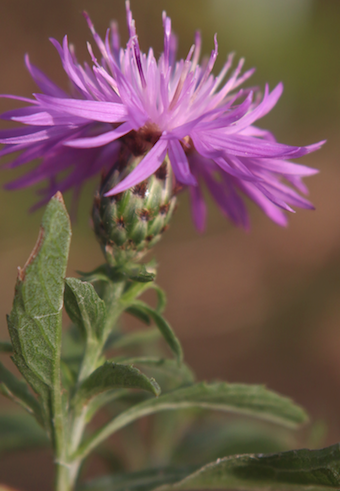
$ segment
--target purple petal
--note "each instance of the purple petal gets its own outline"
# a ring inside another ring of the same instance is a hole
[[[35,94],[37,101],[52,109],[61,111],[90,120],[111,123],[117,123],[126,121],[127,117],[127,111],[123,104],[107,102],[87,100],[63,99],[39,94]]]
[[[309,176],[319,173],[318,169],[311,168],[304,165],[298,164],[293,163],[288,161],[276,159],[254,159],[253,162],[255,165],[263,169],[273,172],[286,175]]]
[[[46,94],[49,95],[62,98],[67,97],[67,94],[55,84],[40,70],[29,62],[29,55],[25,55],[25,61],[26,65],[33,79],[41,90]]]
[[[250,125],[258,119],[264,116],[274,107],[281,95],[283,90],[283,84],[279,83],[275,89],[269,94],[268,84],[265,88],[265,93],[262,102],[254,109],[247,115],[243,117],[240,121],[230,128],[228,128],[228,133],[233,132],[237,132],[242,128],[246,127]]]
[[[248,182],[239,182],[238,184],[241,189],[261,208],[268,217],[276,223],[281,226],[287,226],[288,221],[286,215],[275,205],[268,199],[252,184]]]
[[[176,140],[170,140],[168,144],[168,152],[172,167],[175,175],[178,181],[184,184],[189,185],[197,185],[197,182],[195,178],[191,173],[187,158],[183,149],[180,143]]]
[[[130,174],[120,183],[114,188],[105,194],[105,196],[111,196],[124,191],[129,188],[134,186],[142,181],[146,179],[156,171],[160,166],[164,160],[167,150],[168,142],[163,140],[159,140],[152,148],[147,154],[144,158]]]
[[[7,144],[25,144],[32,143],[48,139],[49,135],[47,130],[35,131],[30,128],[30,132],[26,134],[24,133],[18,136],[11,136],[0,138],[0,143]],[[13,132],[14,129],[10,130],[6,130],[9,132]],[[15,128],[16,130],[20,129],[27,129],[25,128]]]
[[[102,134],[97,136],[66,141],[64,145],[71,147],[78,148],[90,148],[99,147],[107,144],[115,140],[128,133],[132,130],[132,125],[128,122],[121,125],[116,129]]]
[[[28,106],[26,107],[22,107],[17,109],[11,110],[5,112],[0,115],[0,118],[4,120],[12,120],[12,119],[30,115],[35,114],[39,112],[43,112],[44,110],[43,109],[36,106]]]

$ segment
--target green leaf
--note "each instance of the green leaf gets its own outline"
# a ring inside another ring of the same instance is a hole
[[[159,491],[214,489],[252,490],[256,489],[298,491],[319,491],[340,490],[340,445],[337,444],[320,450],[311,450],[303,449],[268,455],[261,454],[245,455],[226,457],[207,465],[186,477],[182,480],[172,485],[160,486]]]
[[[128,308],[127,307],[126,312],[135,317],[145,324],[148,325],[150,325],[151,321],[149,316],[145,313],[144,309],[141,309],[137,306],[132,306]]]
[[[86,423],[90,422],[97,411],[107,404],[116,400],[118,400],[131,395],[131,391],[128,389],[112,389],[101,393],[89,401],[86,413]]]
[[[158,371],[166,376],[171,378],[182,384],[191,384],[195,381],[195,377],[193,372],[188,365],[183,363],[180,367],[174,360],[152,357],[120,357],[113,360],[120,363],[136,365],[141,365],[152,369]]]
[[[187,463],[208,462],[215,460],[220,457],[238,454],[253,453],[268,453],[281,452],[292,448],[296,445],[296,441],[292,433],[280,427],[275,427],[267,425],[257,420],[232,419],[226,423],[225,420],[220,419],[216,422],[215,418],[208,421],[204,420],[198,419],[195,425],[185,434],[183,439],[178,442],[171,461],[177,464]]]
[[[170,326],[166,320],[155,310],[150,307],[145,303],[137,300],[132,303],[132,307],[136,307],[143,311],[152,318],[156,325],[159,329],[165,340],[176,357],[179,364],[181,364],[183,360],[183,351],[179,340]]]
[[[89,282],[103,281],[107,282],[110,281],[111,277],[111,272],[112,268],[107,264],[103,264],[98,267],[92,271],[91,272],[87,272],[77,271],[76,272],[81,276],[82,280]]]
[[[193,468],[163,468],[159,469],[149,469],[137,472],[127,473],[101,477],[79,486],[76,491],[147,491],[161,485],[176,482],[192,472]]]
[[[81,281],[75,278],[67,278],[65,281],[65,292],[64,294],[65,308],[71,320],[81,328],[85,332],[89,340],[94,338],[101,339],[102,331],[106,317],[106,307],[104,301],[100,299],[93,286],[89,283]]]
[[[13,352],[13,348],[11,343],[8,341],[0,341],[0,353],[11,353]]]
[[[120,281],[128,279],[138,282],[144,283],[153,281],[155,278],[155,266],[152,261],[146,265],[142,264],[112,266],[108,264],[104,264],[89,272],[85,272],[77,271],[83,279],[90,282],[101,281]],[[146,270],[147,265],[151,271]]]
[[[22,406],[25,410],[34,415],[39,423],[42,423],[42,419],[41,410],[40,406],[37,400],[29,391],[26,383],[17,379],[15,376],[0,363],[0,392],[5,396],[16,402]]]
[[[8,325],[14,352],[13,359],[19,370],[32,387],[42,398],[45,416],[45,420],[51,424],[50,412],[50,404],[51,390],[58,386],[60,382],[59,364],[61,344],[61,328],[64,282],[71,233],[69,218],[61,194],[57,193],[50,201],[44,214],[38,240],[23,269],[19,269],[12,311],[8,319]]]
[[[132,422],[147,415],[166,410],[176,410],[196,407],[197,408],[210,409],[253,416],[280,424],[284,426],[293,428],[307,421],[307,415],[301,407],[296,405],[289,399],[258,385],[233,384],[221,383],[201,383],[178,389],[163,395],[158,398],[145,401],[130,408],[119,415],[99,430],[84,444],[78,453],[86,455],[96,446],[110,435]]]
[[[32,417],[27,414],[21,412],[15,413],[8,414],[0,414],[0,452],[7,452],[11,450],[16,450],[40,446],[45,446],[49,443],[45,433],[34,420]]]
[[[157,309],[156,307],[157,312],[161,313],[163,312],[166,305],[167,301],[166,295],[163,289],[158,286],[157,284],[153,283],[151,286],[151,288],[155,290],[157,294],[158,303],[157,304]]]
[[[142,345],[143,344],[148,344],[158,340],[161,335],[159,329],[155,328],[148,329],[140,330],[128,334],[122,335],[118,337],[112,341],[112,345],[116,349],[120,349],[124,348],[125,349]]]
[[[146,269],[144,264],[140,265],[133,265],[133,267],[128,269],[124,271],[130,280],[142,283],[147,283],[155,280],[156,274],[153,272],[148,272]]]
[[[99,394],[112,389],[140,389],[148,391],[152,393],[157,397],[160,393],[160,388],[154,379],[150,379],[143,374],[137,369],[131,366],[110,362],[106,362],[95,370],[80,386],[75,398],[75,405],[82,404],[87,404],[89,400]]]

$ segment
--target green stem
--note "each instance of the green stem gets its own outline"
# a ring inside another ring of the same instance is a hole
[[[56,462],[56,480],[55,491],[73,491],[77,477],[79,469],[80,462],[79,461],[69,464],[62,462]]]
[[[64,486],[65,482],[65,468],[62,463],[65,461],[66,453],[65,430],[64,426],[65,424],[64,410],[63,406],[61,386],[60,361],[61,349],[61,323],[62,321],[60,313],[59,317],[60,329],[56,330],[60,338],[56,344],[59,348],[56,353],[55,360],[55,368],[53,376],[52,403],[53,438],[54,450],[56,458],[56,489],[61,491],[64,487],[66,491],[71,488]]]
[[[64,426],[66,419],[63,413],[63,406],[60,390],[55,390],[53,394],[54,427],[55,431],[56,475],[56,491],[73,491],[82,460],[85,455],[78,458],[79,451],[87,421],[88,406],[80,407],[71,403],[68,418],[68,424],[67,431]],[[130,301],[141,294],[143,290],[147,289],[146,285],[137,284],[130,287],[127,294],[124,294],[126,284],[125,280],[120,282],[108,283],[104,295],[104,300],[106,305],[107,311],[105,323],[102,329],[102,334],[99,340],[96,336],[90,337],[87,341],[84,355],[79,372],[77,384],[74,397],[80,385],[97,367],[105,345],[109,336],[116,325],[118,319],[125,309]],[[58,369],[54,386],[60,388],[60,375]]]
[[[65,435],[63,408],[60,387],[60,371],[57,369],[55,377],[55,387],[60,388],[54,391],[53,396],[53,405],[55,440],[56,468],[56,491],[73,491],[82,459],[74,459],[72,457],[78,449],[81,442],[86,425],[87,419],[87,406],[80,408],[74,407],[69,414],[69,424],[67,434]],[[109,284],[105,293],[105,302],[107,306],[107,315],[101,339],[94,338],[88,339],[83,359],[79,373],[77,387],[97,368],[98,362],[108,337],[109,336],[124,308],[119,302],[121,296],[125,286],[125,282]]]

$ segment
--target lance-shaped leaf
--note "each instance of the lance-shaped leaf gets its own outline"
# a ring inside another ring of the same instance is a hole
[[[106,391],[113,389],[140,389],[148,391],[152,393],[157,397],[160,393],[160,388],[154,379],[149,379],[135,367],[111,362],[106,362],[95,370],[88,378],[83,381],[78,390],[75,399],[74,404],[78,406],[79,405],[87,404],[92,398]]]
[[[143,309],[141,309],[137,306],[132,306],[127,309],[126,308],[126,312],[135,317],[145,324],[148,325],[150,325],[151,321],[149,316],[147,315]]]
[[[0,392],[5,396],[18,403],[26,410],[30,413],[34,415],[39,423],[42,423],[42,418],[40,406],[36,398],[29,391],[26,383],[18,379],[8,370],[0,363]]]
[[[176,410],[196,407],[200,408],[217,410],[253,416],[280,424],[287,427],[295,427],[305,422],[308,418],[304,410],[289,399],[258,385],[232,384],[222,383],[201,383],[178,389],[154,399],[138,404],[123,412],[95,433],[82,447],[78,453],[82,456],[86,455],[96,446],[113,433],[135,420],[147,415],[166,410]]]
[[[175,484],[163,486],[156,488],[160,491],[215,489],[252,490],[256,489],[298,491],[321,491],[340,490],[340,444],[319,450],[310,450],[304,449],[274,454],[242,455],[223,458],[205,466]]]
[[[179,384],[190,384],[194,383],[195,379],[195,375],[188,365],[182,363],[179,367],[176,360],[153,357],[121,357],[114,360],[113,361],[126,364],[140,365],[153,370],[157,371],[162,374],[171,379]]]
[[[135,304],[127,308],[126,312],[136,317],[144,323],[148,325],[150,324],[150,317],[147,313],[144,308],[139,306],[135,302]],[[155,290],[157,294],[157,300],[158,300],[156,309],[159,314],[163,313],[166,303],[166,297],[165,293],[159,286],[153,283],[148,287]],[[134,302],[134,297],[133,300]]]
[[[110,476],[104,476],[93,480],[78,487],[76,491],[149,491],[160,485],[177,482],[192,472],[196,468],[189,467],[185,468],[171,468],[149,469],[137,472],[118,474]]]
[[[67,278],[65,281],[65,291],[64,296],[65,304],[65,308],[71,320],[81,328],[86,333],[87,339],[100,339],[106,316],[106,307],[104,301],[100,299],[93,286],[89,283],[81,281],[75,278]]]
[[[151,329],[137,330],[137,331],[125,334],[120,334],[112,339],[110,345],[117,349],[125,349],[134,348],[146,344],[153,343],[161,338],[161,334],[158,328],[149,328]]]
[[[50,390],[58,386],[60,382],[59,364],[61,343],[61,328],[64,282],[71,233],[69,218],[61,194],[57,193],[50,201],[44,214],[38,240],[23,269],[19,269],[12,311],[8,319],[8,325],[14,352],[13,359],[22,374],[37,393],[41,396],[47,421],[51,421],[48,415],[51,395]]]
[[[183,362],[183,351],[179,340],[172,329],[168,323],[161,314],[147,305],[147,304],[141,301],[137,300],[132,303],[131,307],[136,307],[142,311],[144,311],[147,315],[151,317],[160,331],[168,345],[172,351],[175,355],[179,364]]]
[[[184,434],[183,438],[178,442],[174,451],[171,462],[180,465],[184,462],[191,463],[202,462],[211,462],[222,456],[250,453],[273,453],[285,451],[296,447],[297,443],[294,433],[278,426],[274,428],[273,425],[268,425],[258,420],[245,420],[241,418],[227,422],[220,419],[209,418],[203,425],[196,425]]]

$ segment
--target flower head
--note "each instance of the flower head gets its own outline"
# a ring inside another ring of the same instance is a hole
[[[2,114],[2,118],[19,122],[26,126],[2,131],[0,135],[0,143],[6,144],[0,155],[23,151],[8,166],[15,167],[37,158],[41,159],[37,167],[22,177],[8,184],[7,189],[18,189],[48,179],[50,185],[42,192],[46,195],[38,205],[46,201],[58,190],[63,192],[72,187],[78,192],[85,180],[102,171],[107,172],[116,164],[126,150],[137,157],[143,156],[133,171],[105,195],[111,196],[137,185],[150,176],[161,166],[166,156],[170,161],[177,184],[189,188],[194,221],[199,231],[204,228],[206,212],[201,183],[205,183],[219,207],[235,224],[248,228],[248,217],[242,195],[249,196],[276,223],[283,225],[287,222],[283,210],[293,211],[290,205],[305,208],[313,208],[310,202],[298,194],[308,192],[300,178],[316,173],[316,170],[288,161],[320,148],[321,143],[303,147],[296,147],[277,143],[272,134],[255,126],[255,122],[271,110],[282,93],[282,83],[270,92],[267,85],[262,98],[250,89],[239,89],[240,85],[252,75],[253,69],[241,74],[244,59],[240,61],[230,77],[226,78],[234,57],[230,54],[218,77],[212,74],[218,48],[216,36],[211,56],[200,64],[201,39],[199,32],[185,60],[176,61],[176,37],[172,34],[170,18],[163,12],[164,50],[157,61],[151,47],[147,55],[141,52],[128,0],[126,4],[129,39],[125,49],[121,48],[116,24],[112,24],[103,41],[97,33],[89,17],[85,15],[101,57],[99,61],[88,44],[93,66],[78,64],[73,48],[65,37],[62,45],[52,39],[71,84],[71,95],[64,92],[26,58],[27,68],[42,92],[29,99],[11,96],[30,105]]]

